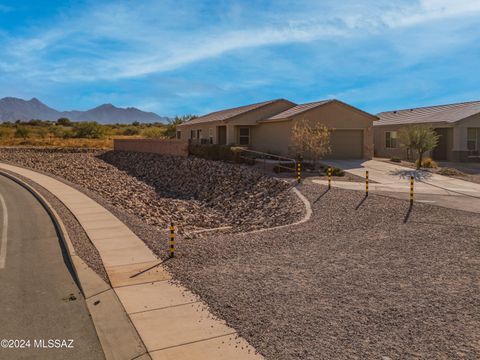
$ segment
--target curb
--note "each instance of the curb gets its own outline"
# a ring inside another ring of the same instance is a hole
[[[93,271],[76,253],[65,226],[58,214],[46,199],[31,186],[22,180],[6,171],[0,169],[0,175],[10,179],[26,189],[37,199],[47,212],[53,223],[57,233],[65,248],[74,273],[75,281],[80,287],[93,322],[105,356],[107,360],[128,360],[139,359],[146,360],[151,359],[137,331],[131,322],[126,312],[112,287]]]

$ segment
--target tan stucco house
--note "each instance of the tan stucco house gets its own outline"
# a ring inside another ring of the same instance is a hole
[[[431,156],[434,160],[459,161],[479,160],[480,128],[480,101],[398,110],[382,112],[377,115],[380,120],[374,123],[374,134],[375,156],[384,157],[396,157],[404,159],[414,159],[417,154],[409,154],[406,149],[401,148],[398,139],[398,131],[405,126],[414,125],[424,125],[432,127],[440,136],[437,148],[426,156]]]
[[[308,121],[322,123],[332,131],[330,141],[331,153],[325,157],[332,159],[370,159],[373,155],[373,122],[378,120],[375,116],[335,99],[302,104],[297,104],[284,99],[278,99],[265,102],[214,112],[192,120],[178,126],[177,138],[205,144],[236,145],[245,146],[253,150],[280,155],[293,156],[291,138],[292,128],[296,121],[304,118]]]

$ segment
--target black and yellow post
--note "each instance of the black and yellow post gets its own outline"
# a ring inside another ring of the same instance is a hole
[[[328,188],[330,191],[331,187],[331,183],[332,169],[330,166],[327,171],[328,179]]]
[[[170,225],[170,242],[169,257],[172,258],[174,257],[175,249],[174,245],[175,233],[175,228],[173,222]]]
[[[365,196],[368,196],[369,192],[369,173],[367,169],[366,174],[366,192]]]
[[[414,176],[411,176],[410,179],[410,206],[414,205],[413,204],[414,196]]]
[[[300,183],[301,181],[301,161],[299,158],[297,161],[297,182]]]

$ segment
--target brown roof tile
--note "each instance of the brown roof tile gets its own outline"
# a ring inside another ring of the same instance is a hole
[[[308,103],[298,105],[284,111],[269,118],[265,120],[261,120],[260,122],[263,122],[271,120],[277,120],[286,119],[309,110],[323,105],[332,101],[335,101],[332,99],[328,99],[330,100],[326,100]]]
[[[234,117],[245,113],[262,107],[276,102],[283,101],[291,103],[290,101],[283,99],[277,99],[243,106],[218,111],[210,113],[200,117],[196,118],[184,123],[186,125],[199,124],[211,122],[216,121],[227,120]],[[292,103],[292,107],[296,104]]]
[[[384,125],[410,124],[431,123],[443,122],[452,123],[459,121],[475,114],[480,113],[480,101],[475,101],[469,102],[432,106],[383,112],[376,115],[381,119],[374,124],[375,126]]]

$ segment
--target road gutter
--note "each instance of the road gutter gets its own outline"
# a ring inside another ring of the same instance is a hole
[[[2,226],[2,230],[0,246],[0,269],[4,269],[6,262],[7,246],[7,242],[8,220],[8,213],[5,200],[2,194],[0,192],[0,202],[2,206],[3,222]]]

